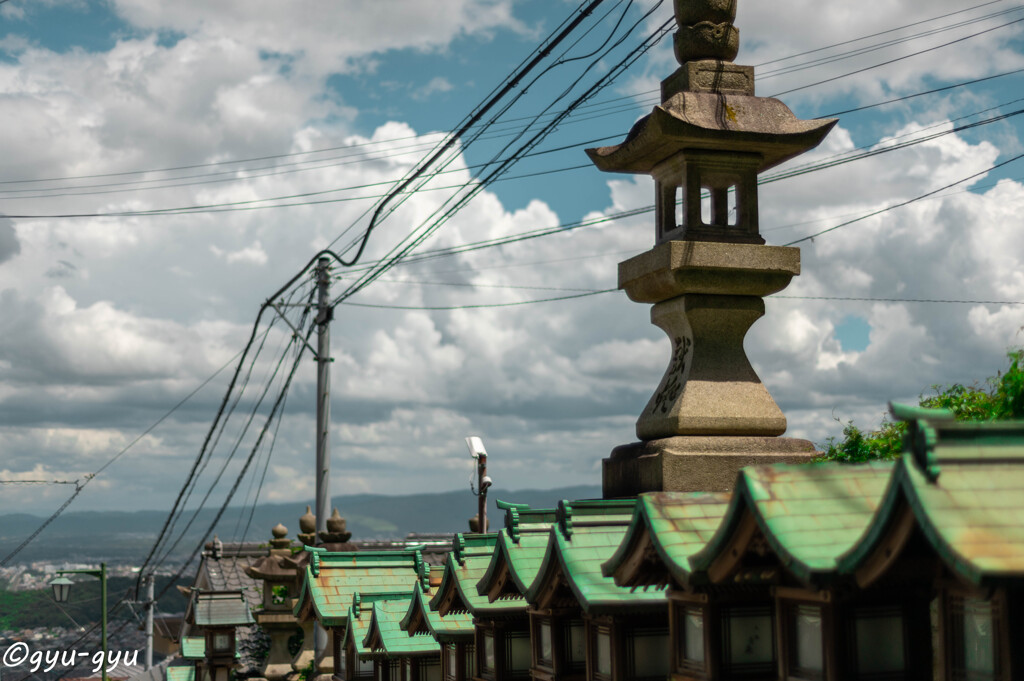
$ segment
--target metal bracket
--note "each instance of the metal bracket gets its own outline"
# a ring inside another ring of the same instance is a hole
[[[312,353],[315,359],[319,361],[320,359],[316,351],[305,339],[302,334],[287,318],[278,306],[278,303],[270,302],[268,301],[270,307],[274,309],[282,320],[292,329],[295,337],[301,339],[306,348]]]

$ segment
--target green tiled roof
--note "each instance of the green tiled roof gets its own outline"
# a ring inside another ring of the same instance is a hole
[[[479,595],[485,597],[503,565],[508,565],[510,575],[520,594],[524,594],[539,570],[547,545],[551,525],[547,524],[542,532],[533,530],[521,533],[518,542],[513,541],[505,530],[500,531],[495,549],[486,569],[476,588]]]
[[[950,422],[940,413],[906,410],[894,404],[894,415],[910,420],[908,438],[913,446],[899,461],[888,489],[869,530],[860,542],[841,557],[840,570],[854,572],[871,554],[904,504],[912,510],[917,526],[939,556],[951,570],[974,584],[988,583],[1007,577],[1024,575],[1024,453],[1024,422],[1008,422],[979,424]]]
[[[428,569],[419,550],[415,548],[398,551],[320,552],[306,568],[299,596],[294,609],[296,616],[311,605],[314,616],[325,626],[343,626],[355,592],[360,593],[364,599],[375,593],[409,593],[414,584],[427,584]]]
[[[369,629],[369,625],[372,614],[371,605],[361,609],[357,616],[350,607],[346,617],[345,632],[343,640],[347,642],[350,638],[354,643],[357,655],[364,656],[371,654],[370,650],[364,646],[364,640]]]
[[[893,466],[890,461],[857,465],[832,463],[802,464],[778,464],[746,468],[741,471],[734,492],[719,528],[705,547],[688,558],[693,572],[705,571],[723,551],[745,512],[751,513],[774,552],[793,575],[805,582],[826,582],[835,577],[838,559],[854,545],[869,526],[891,475]],[[684,574],[682,564],[673,566],[673,575],[678,578]]]
[[[481,596],[477,590],[477,584],[483,576],[491,560],[497,535],[483,535],[489,538],[487,544],[480,546],[474,551],[466,551],[461,554],[461,562],[455,558],[454,553],[448,555],[443,570],[442,582],[430,603],[430,607],[437,608],[451,590],[457,591],[459,598],[473,615],[525,610],[526,606],[525,601],[515,602],[500,602],[490,603],[486,596]]]
[[[167,668],[166,673],[166,677],[167,681],[195,681],[195,666],[190,664],[188,665],[172,666]]]
[[[634,590],[616,585],[612,577],[605,577],[602,573],[602,565],[617,551],[627,531],[626,523],[619,521],[614,525],[574,525],[569,533],[561,522],[550,530],[547,548],[539,572],[526,593],[527,601],[534,602],[550,579],[560,572],[564,576],[581,607],[587,613],[605,612],[623,608],[644,608],[655,607],[665,602],[664,592],[659,590]]]
[[[414,594],[409,600],[409,606],[400,624],[403,630],[409,633],[409,625],[413,617],[418,614],[422,619],[427,631],[438,640],[470,636],[474,635],[474,627],[471,614],[467,612],[463,613],[450,612],[444,617],[430,607],[430,597],[421,591],[415,590]]]
[[[556,519],[556,509],[552,508],[532,509],[526,504],[516,504],[497,500],[496,504],[498,508],[505,511],[505,530],[514,541],[518,540],[520,532],[545,532]]]
[[[254,622],[247,602],[241,592],[198,592],[195,597],[194,612],[194,623],[200,627],[237,626],[250,624]]]
[[[352,604],[346,611],[342,641],[347,641],[348,637],[352,636],[357,652],[360,656],[373,656],[373,652],[364,646],[364,641],[369,629],[375,603],[381,601],[392,601],[405,603],[409,596],[409,592],[371,592],[364,596],[358,593],[353,594]]]
[[[646,532],[665,571],[681,583],[691,570],[689,559],[691,555],[702,549],[718,528],[732,494],[726,493],[692,492],[655,492],[643,494],[639,497],[635,512],[622,543],[613,555],[602,567],[602,573],[610,578],[615,571],[637,548],[642,535]],[[627,584],[632,587],[647,585]]]
[[[635,505],[635,499],[616,500],[593,500],[561,501],[555,511],[537,510],[545,522],[520,527],[518,532],[514,532],[512,527],[506,527],[499,535],[498,543],[487,569],[477,585],[477,594],[486,596],[503,568],[507,567],[518,594],[524,595],[536,579],[548,547],[551,524],[557,523],[571,532],[574,525],[582,527],[594,525],[627,524],[632,516]],[[520,517],[529,512],[520,508],[516,510]]]
[[[408,600],[381,600],[374,603],[369,626],[363,641],[363,647],[367,647],[371,640],[378,638],[384,654],[390,657],[400,657],[439,654],[440,645],[430,634],[424,633],[411,636],[400,628],[400,623],[409,606]]]
[[[205,646],[205,636],[187,636],[182,638],[181,643],[181,657],[187,659],[204,659],[206,655]]]

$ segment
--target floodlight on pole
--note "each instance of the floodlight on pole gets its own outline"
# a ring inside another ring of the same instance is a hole
[[[477,436],[473,436],[465,438],[471,457],[477,461],[477,480],[478,510],[478,533],[483,533],[487,532],[486,511],[486,501],[487,489],[492,485],[492,480],[487,474],[487,453],[481,438]]]

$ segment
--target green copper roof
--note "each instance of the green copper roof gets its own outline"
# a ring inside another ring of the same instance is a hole
[[[195,597],[194,610],[194,623],[200,627],[225,627],[246,625],[254,622],[247,603],[241,592],[198,592]]]
[[[389,657],[412,656],[439,654],[440,645],[430,634],[424,633],[411,636],[400,628],[401,619],[408,609],[408,600],[381,600],[374,603],[370,623],[363,642],[363,647],[369,647],[373,641],[381,647],[374,652],[382,652]]]
[[[855,544],[868,527],[892,473],[892,462],[875,462],[861,465],[826,463],[794,465],[786,463],[742,469],[721,526],[705,547],[688,559],[693,572],[705,571],[726,547],[744,513],[751,513],[774,552],[793,575],[806,583],[827,581],[835,576],[838,559]],[[673,576],[680,574],[677,566]]]
[[[517,531],[510,525],[500,532],[497,545],[487,569],[477,585],[477,594],[487,596],[499,575],[506,566],[515,589],[520,595],[524,595],[536,578],[547,550],[551,524],[558,523],[570,532],[574,525],[583,527],[593,525],[628,524],[635,506],[635,499],[618,500],[593,500],[561,501],[556,509],[531,511],[542,515],[544,522],[527,525],[520,524]],[[521,520],[529,511],[518,507],[507,510],[508,515],[516,514]]]
[[[187,636],[182,638],[181,643],[181,657],[187,659],[204,659],[206,655],[205,646],[206,641],[205,636]]]
[[[602,574],[611,578],[615,571],[636,550],[644,550],[639,545],[642,536],[646,533],[664,570],[682,584],[691,570],[690,556],[702,549],[718,528],[731,497],[730,493],[684,492],[656,492],[643,494],[639,497],[635,512],[623,541],[611,558],[602,565]],[[628,583],[622,585],[632,587],[648,585]],[[661,583],[668,582],[662,578]]]
[[[166,676],[167,681],[195,681],[195,666],[190,664],[186,665],[167,667]]]
[[[343,626],[345,627],[342,641],[347,641],[351,635],[357,653],[360,657],[374,656],[372,651],[365,647],[364,640],[369,629],[375,603],[382,601],[391,601],[405,603],[412,589],[408,592],[373,592],[363,595],[358,592],[353,594],[351,606],[347,609]]]
[[[408,593],[415,584],[427,584],[429,566],[425,564],[418,548],[397,551],[320,552],[314,556],[305,571],[301,589],[294,610],[296,616],[311,605],[313,615],[325,626],[343,626],[355,592],[360,593],[364,599],[375,593]]]
[[[504,530],[514,542],[518,541],[521,533],[538,532],[546,533],[548,528],[556,519],[556,508],[532,509],[527,504],[516,504],[497,500],[496,504],[498,508],[505,511],[505,526]]]
[[[494,551],[482,578],[478,582],[476,588],[479,595],[486,597],[501,568],[507,565],[512,581],[520,594],[524,594],[536,576],[542,562],[547,545],[550,523],[543,533],[533,531],[521,533],[518,542],[512,540],[505,529],[501,531]]]
[[[866,535],[840,559],[840,570],[852,573],[870,556],[904,505],[912,511],[917,526],[938,555],[951,570],[974,584],[983,584],[1007,577],[1024,575],[1024,453],[1024,422],[976,423],[955,423],[941,413],[915,413],[893,404],[893,415],[908,419],[907,450],[897,466],[891,483]]]
[[[369,605],[365,608],[361,608],[361,612],[357,613],[350,608],[346,616],[345,632],[343,640],[347,643],[349,640],[353,641],[358,656],[363,657],[371,655],[372,651],[365,647],[364,642],[368,630],[372,615],[372,605]]]
[[[467,551],[461,554],[461,564],[455,557],[454,553],[449,554],[444,565],[441,585],[429,603],[431,608],[438,608],[454,589],[458,597],[472,615],[524,610],[526,606],[525,600],[517,603],[501,602],[490,603],[486,597],[479,594],[476,587],[486,571],[491,559],[497,535],[489,535],[476,535],[488,537],[488,545],[480,545],[476,551]]]
[[[620,512],[605,515],[607,524],[601,525],[596,520],[589,523],[575,522],[576,514],[570,510],[569,505],[560,506],[559,521],[550,531],[548,545],[538,574],[526,593],[527,600],[534,603],[551,579],[560,574],[564,577],[580,606],[587,613],[604,612],[617,609],[655,607],[665,602],[664,594],[661,590],[637,591],[616,585],[613,579],[602,574],[602,566],[618,549],[627,531],[627,518],[631,518],[635,500],[619,501],[621,511],[628,507],[631,512],[627,515]]]
[[[420,617],[422,621],[422,627],[429,633],[439,640],[471,636],[475,633],[471,614],[467,612],[452,612],[443,617],[435,610],[430,608],[430,596],[420,591],[416,590],[409,600],[409,606],[400,623],[401,628],[411,635],[423,631],[410,632],[409,627],[414,617]]]

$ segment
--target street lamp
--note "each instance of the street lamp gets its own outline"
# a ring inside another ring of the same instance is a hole
[[[53,580],[48,584],[53,588],[54,601],[61,602],[67,602],[70,594],[70,587],[74,582],[62,575],[71,574],[84,574],[98,578],[101,583],[101,642],[102,648],[101,675],[102,681],[108,681],[106,664],[108,659],[107,636],[107,576],[105,563],[101,563],[99,570],[58,570],[56,574],[61,575]]]
[[[49,583],[53,590],[53,596],[55,601],[59,603],[67,603],[70,593],[70,588],[73,583],[71,580],[62,576],[56,578]]]

